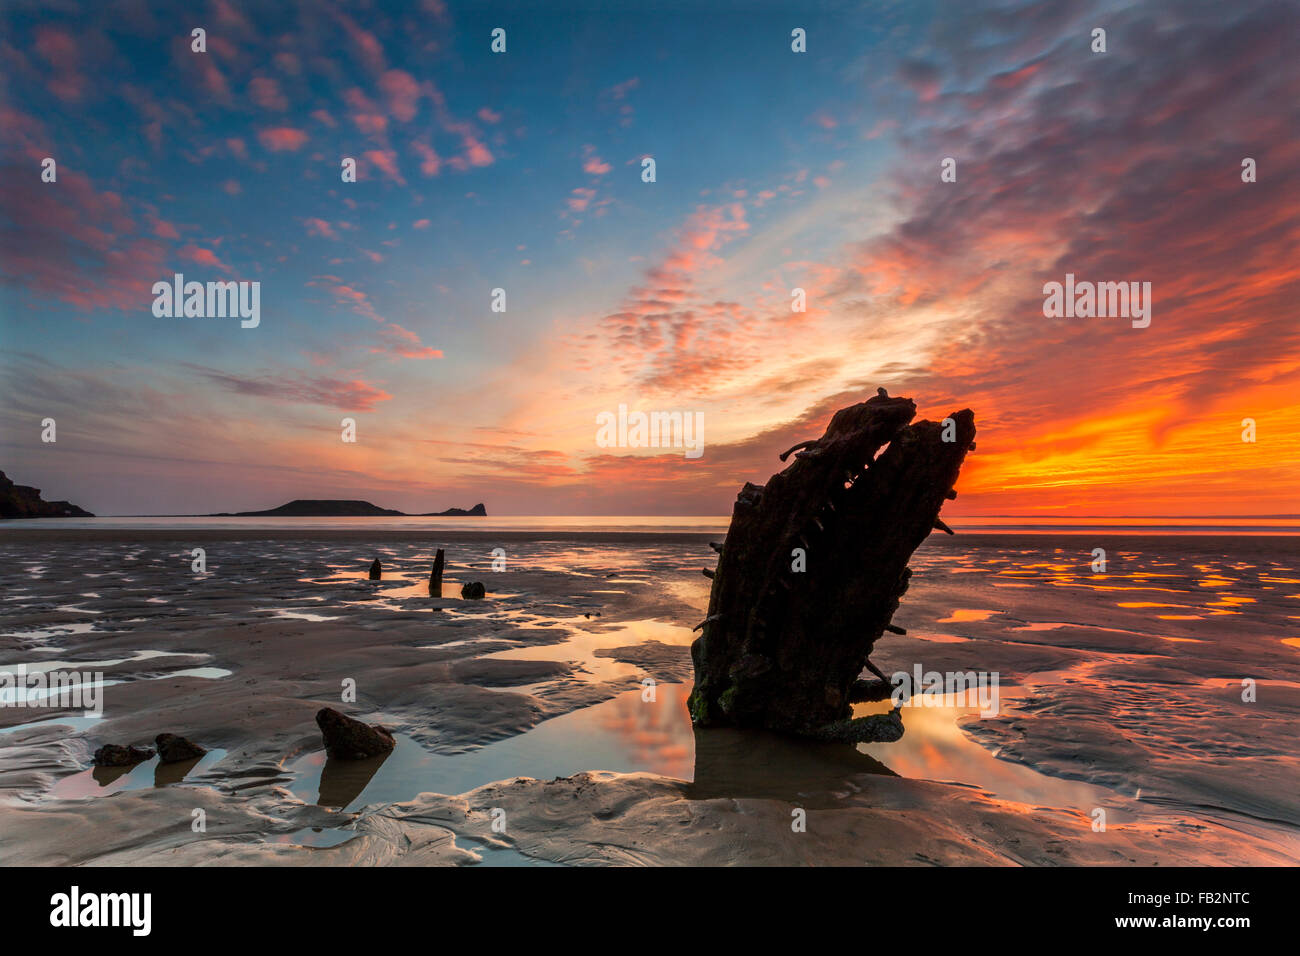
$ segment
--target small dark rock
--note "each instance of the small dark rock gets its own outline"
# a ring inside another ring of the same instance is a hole
[[[470,582],[463,585],[461,592],[462,599],[483,599],[486,595],[486,590],[484,584],[480,582]]]
[[[316,721],[321,730],[328,756],[335,759],[358,760],[389,753],[395,748],[395,741],[391,733],[380,725],[371,726],[328,707],[320,710],[316,715]]]
[[[207,753],[206,749],[179,735],[168,733],[162,733],[157,736],[155,740],[161,764],[176,763],[201,757]]]
[[[92,759],[95,766],[100,767],[129,767],[149,759],[155,755],[153,749],[106,744],[94,752]]]
[[[377,557],[373,562],[369,569],[369,580],[380,580],[382,572],[382,565]]]

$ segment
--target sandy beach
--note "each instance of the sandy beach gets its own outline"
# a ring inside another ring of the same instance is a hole
[[[546,865],[551,864],[1294,864],[1300,861],[1300,765],[1292,745],[1300,726],[1300,551],[1295,537],[1134,536],[1114,539],[1108,574],[1090,573],[1092,537],[1037,535],[936,536],[913,557],[914,587],[896,618],[910,633],[882,639],[873,658],[887,673],[925,669],[998,672],[1002,695],[997,715],[982,716],[970,700],[903,708],[904,738],[893,744],[815,744],[757,732],[692,729],[684,704],[692,682],[689,646],[708,599],[708,535],[675,533],[27,529],[7,527],[1,537],[3,593],[0,669],[102,671],[103,716],[52,707],[0,707],[0,864]],[[390,756],[355,762],[327,760],[313,715],[324,705],[393,731],[399,743]],[[149,745],[160,732],[178,732],[210,750],[192,765],[91,768],[90,755],[102,743]],[[435,548],[448,549],[442,597],[429,598],[426,581]],[[483,581],[486,600],[462,600],[461,583]],[[205,549],[207,573],[191,572],[192,548]],[[1257,701],[1242,701],[1242,679],[1256,680]],[[493,548],[505,549],[506,570],[492,571]],[[381,581],[366,580],[374,557],[385,567]],[[889,709],[889,701],[858,706],[860,714]],[[355,681],[356,702],[341,700],[346,681]]]

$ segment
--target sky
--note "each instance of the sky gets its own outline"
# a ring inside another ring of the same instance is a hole
[[[1300,5],[1265,1],[752,3],[152,2],[52,2],[0,7],[0,467],[13,479],[101,514],[178,514],[270,508],[292,498],[358,498],[414,513],[485,503],[490,514],[724,515],[744,481],[764,482],[789,444],[820,435],[834,410],[888,389],[934,420],[969,406],[980,431],[946,515],[1259,515],[1300,514]],[[259,281],[261,320],[155,316],[153,286],[179,272],[189,281]],[[1151,282],[1151,319],[1044,316],[1044,284],[1077,280]],[[700,415],[704,453],[599,444],[597,418],[620,408]],[[356,182],[340,176],[344,157],[356,159]],[[44,159],[55,159],[56,181],[41,181]],[[491,50],[494,29],[505,30],[505,53]],[[192,50],[194,28],[205,30],[206,52]]]

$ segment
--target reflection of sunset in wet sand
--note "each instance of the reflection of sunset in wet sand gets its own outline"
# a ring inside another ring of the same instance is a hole
[[[548,779],[590,769],[653,773],[689,780],[694,760],[693,735],[684,704],[690,688],[679,684],[659,684],[652,700],[646,700],[642,690],[628,691],[600,703],[547,720],[526,733],[457,754],[431,753],[407,734],[397,734],[398,747],[386,757],[348,763],[327,760],[323,751],[313,750],[291,761],[286,769],[295,778],[291,788],[301,799],[340,809],[355,808],[372,802],[408,800],[422,792],[460,793],[494,781],[519,776]]]
[[[671,777],[690,779],[693,773],[694,741],[686,705],[690,688],[685,684],[655,686],[656,703],[650,704],[637,695],[624,695],[603,708],[601,724],[605,731],[620,738],[635,765]]]
[[[1093,548],[1105,540],[1044,540],[1032,551],[995,538],[925,549],[915,557],[916,584],[894,620],[916,636],[879,642],[876,661],[887,671],[921,659],[927,666],[1000,670],[1007,685],[1002,714],[993,719],[904,710],[905,738],[870,751],[900,773],[975,784],[1012,799],[1063,807],[1099,797],[1098,788],[1140,815],[1175,808],[1189,821],[1212,817],[1248,827],[1281,827],[1284,841],[1294,841],[1300,822],[1300,763],[1291,744],[1300,658],[1279,659],[1278,643],[1300,648],[1295,632],[1295,569],[1300,562],[1300,539],[1117,538],[1103,572],[1092,572]],[[1028,587],[1000,593],[999,611],[990,615],[968,609],[987,608],[988,586],[1010,576]],[[932,621],[968,642],[938,645],[924,642]],[[978,742],[980,753],[960,747],[962,737]]]
[[[1105,787],[1044,775],[1025,765],[997,758],[997,753],[980,746],[964,731],[965,721],[978,721],[979,713],[972,697],[966,701],[948,693],[943,698],[943,706],[908,706],[903,708],[904,737],[895,743],[859,745],[859,749],[876,758],[901,776],[977,786],[1001,798],[1025,804],[1075,810],[1087,814],[1094,807],[1105,806],[1109,812],[1119,806],[1128,808],[1131,799]],[[887,701],[880,704],[855,706],[855,716],[881,712],[890,705]]]
[[[958,623],[987,620],[990,617],[998,612],[994,610],[966,609],[957,609],[947,617],[938,619],[938,623]]]
[[[99,721],[33,719],[4,730],[87,746],[157,732],[148,709],[153,692],[198,675],[217,715],[193,732],[217,735],[208,763],[159,774],[151,761],[124,772],[87,771],[53,750],[36,803],[78,809],[150,793],[182,794],[190,787],[256,796],[284,786],[299,805],[340,814],[339,823],[276,836],[292,844],[351,846],[345,820],[363,807],[415,800],[422,793],[454,795],[518,777],[547,781],[587,771],[641,772],[689,782],[686,798],[798,800],[829,809],[851,792],[870,805],[885,776],[959,794],[981,793],[1021,818],[1049,810],[1086,829],[1092,811],[1102,807],[1115,827],[1170,827],[1182,834],[1247,832],[1286,853],[1300,845],[1300,762],[1294,754],[1294,714],[1300,705],[1300,539],[1124,538],[1111,544],[1106,572],[1092,572],[1093,549],[1108,542],[1039,536],[934,539],[914,556],[912,585],[893,620],[908,633],[884,635],[871,657],[883,671],[998,672],[1001,699],[997,714],[982,717],[972,701],[903,708],[904,735],[897,743],[834,747],[691,726],[685,704],[691,686],[690,630],[705,614],[709,584],[698,572],[708,540],[590,543],[545,541],[512,543],[507,574],[490,571],[487,544],[450,549],[442,596],[427,595],[428,568],[437,542],[296,540],[247,546],[238,570],[178,585],[160,557],[112,571],[127,560],[118,546],[52,548],[47,562],[73,569],[69,586],[31,573],[8,601],[10,616],[25,615],[31,648],[11,661],[104,667],[107,715]],[[235,729],[224,715],[248,710],[240,688],[275,686],[282,714],[337,692],[339,675],[357,675],[367,699],[358,711],[394,730],[399,746],[387,758],[361,766],[330,766],[315,736],[289,721],[272,737],[260,712]],[[212,672],[171,671],[151,655],[196,652],[192,634],[213,619],[224,622],[203,637]],[[92,626],[76,611],[93,579],[96,615]],[[487,600],[461,600],[463,580],[484,580]],[[384,578],[369,582],[365,567],[378,555]],[[138,652],[140,626],[148,627],[150,652]],[[1243,700],[1245,680],[1254,681],[1254,701]],[[645,679],[655,678],[654,700],[645,699]],[[859,716],[889,704],[859,705]]]

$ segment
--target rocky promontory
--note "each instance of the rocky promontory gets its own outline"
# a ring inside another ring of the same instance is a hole
[[[398,510],[382,508],[364,500],[330,499],[296,499],[281,506],[267,510],[232,513],[224,512],[209,516],[216,517],[434,517],[486,516],[485,506],[481,503],[469,509],[452,508],[445,511],[410,515]]]
[[[17,485],[2,472],[0,472],[0,518],[95,517],[91,513],[66,501],[47,502],[41,498],[40,489],[29,486]]]

